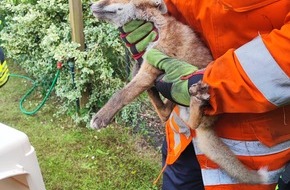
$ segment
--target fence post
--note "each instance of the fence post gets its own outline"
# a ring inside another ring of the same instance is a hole
[[[82,1],[80,0],[69,0],[70,19],[71,26],[72,30],[72,40],[75,42],[79,43],[81,46],[80,45],[80,50],[84,51],[84,44],[83,21],[82,5]]]
[[[69,0],[69,7],[70,21],[72,32],[72,40],[75,42],[80,44],[79,50],[84,51],[84,35],[83,28],[84,30],[83,21],[82,0]],[[89,97],[89,91],[87,90],[84,92],[82,92],[82,97],[80,100],[80,107],[83,108],[88,101]]]

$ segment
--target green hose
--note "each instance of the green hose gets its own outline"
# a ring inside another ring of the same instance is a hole
[[[14,74],[10,74],[11,78],[12,77],[22,78],[30,81],[33,83],[33,87],[28,90],[26,94],[22,97],[19,104],[21,112],[27,115],[33,115],[40,110],[47,100],[51,93],[55,85],[60,74],[60,69],[58,69],[56,74],[50,87],[48,91],[43,99],[37,106],[34,110],[30,111],[27,111],[23,106],[23,104],[27,98],[35,89],[38,86],[36,82],[30,78],[22,75]]]

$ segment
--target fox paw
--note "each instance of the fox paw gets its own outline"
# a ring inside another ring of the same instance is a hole
[[[105,114],[101,114],[103,113],[100,111],[98,113],[93,116],[90,122],[90,127],[94,129],[99,129],[104,128],[110,123],[110,119],[108,117],[107,118]]]
[[[207,103],[210,97],[209,93],[208,95],[208,90],[209,86],[206,84],[200,81],[199,82],[194,84],[189,88],[189,92],[192,98],[194,97],[194,99],[203,105]]]

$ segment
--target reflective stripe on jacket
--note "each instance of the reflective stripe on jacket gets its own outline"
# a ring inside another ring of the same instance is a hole
[[[188,145],[188,144],[192,142],[192,138],[195,136],[195,132],[192,130],[190,130],[185,121],[179,117],[180,113],[178,106],[176,106],[172,112],[167,122],[166,123],[166,131],[167,151],[168,151],[167,155],[166,162],[168,165],[173,164]]]
[[[222,138],[223,142],[237,155],[240,160],[250,168],[254,170],[258,170],[262,167],[268,167],[269,171],[268,173],[269,179],[266,185],[250,185],[244,186],[240,184],[234,179],[229,176],[213,162],[204,156],[199,150],[197,146],[193,146],[195,147],[197,157],[201,165],[204,186],[209,186],[205,189],[215,189],[214,186],[227,186],[229,187],[224,189],[229,189],[238,185],[239,189],[260,189],[267,190],[274,189],[280,175],[283,170],[285,161],[289,160],[290,152],[289,148],[290,144],[290,140],[279,144],[273,147],[268,147],[264,145],[259,141],[242,141],[227,139]],[[196,145],[195,139],[192,144]]]
[[[6,83],[8,79],[9,75],[9,72],[6,61],[2,62],[4,63],[0,63],[0,87]]]

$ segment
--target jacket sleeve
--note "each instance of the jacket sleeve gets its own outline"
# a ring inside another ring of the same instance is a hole
[[[290,103],[290,22],[290,13],[288,13],[284,24],[280,30],[274,29],[268,34],[259,35],[251,41],[236,49],[230,49],[222,56],[217,59],[208,66],[205,72],[203,80],[210,86],[210,93],[211,97],[210,102],[212,108],[206,110],[206,114],[233,113],[261,113],[273,110],[279,107],[286,105]]]
[[[174,17],[179,21],[185,24],[187,24],[186,20],[182,15],[178,9],[172,2],[171,0],[164,0],[164,1],[166,4],[168,10],[168,14]],[[185,6],[187,5],[182,5]]]

